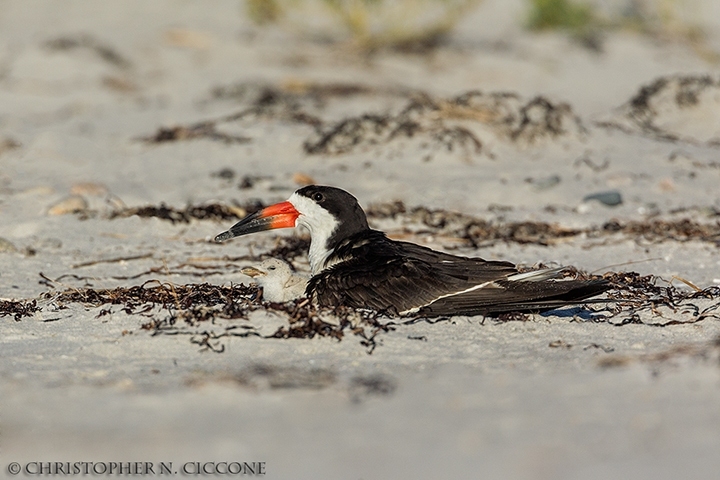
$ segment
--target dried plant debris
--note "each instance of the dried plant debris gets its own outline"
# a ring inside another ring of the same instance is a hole
[[[212,89],[210,97],[214,100],[231,100],[252,105],[257,107],[267,105],[284,103],[300,107],[299,102],[307,101],[317,104],[323,104],[332,98],[345,98],[363,95],[392,94],[399,95],[409,91],[396,88],[382,89],[363,84],[334,82],[321,83],[293,80],[276,86],[260,82],[241,82],[229,85],[219,86]]]
[[[586,130],[568,104],[553,102],[541,96],[526,100],[513,93],[486,93],[471,91],[450,99],[435,98],[423,92],[371,87],[357,84],[310,84],[298,82],[279,88],[271,85],[245,83],[229,87],[221,87],[212,92],[215,98],[231,98],[246,102],[248,106],[236,113],[209,121],[199,122],[191,125],[162,128],[143,140],[154,143],[199,138],[213,138],[228,142],[239,140],[221,133],[219,128],[224,124],[250,120],[264,119],[306,125],[315,131],[303,144],[307,154],[342,154],[404,138],[418,138],[424,147],[452,152],[458,151],[467,155],[475,155],[483,152],[482,136],[500,137],[512,142],[534,143],[543,139],[552,139],[567,135],[582,135]],[[322,120],[321,113],[330,98],[345,98],[358,95],[383,95],[406,102],[398,113],[366,113],[336,121]]]
[[[110,219],[137,216],[144,218],[156,218],[169,221],[174,224],[177,223],[189,223],[192,219],[201,220],[208,220],[221,221],[236,220],[263,208],[262,204],[258,202],[251,202],[241,206],[231,206],[219,204],[213,204],[194,206],[196,205],[189,205],[183,209],[178,209],[173,207],[169,207],[163,203],[158,206],[150,206],[126,208],[112,212],[109,217]]]
[[[687,218],[675,220],[652,219],[644,221],[630,221],[622,222],[614,220],[607,222],[600,227],[602,231],[607,233],[620,232],[633,238],[640,239],[650,242],[658,242],[670,240],[681,242],[694,240],[712,243],[720,246],[720,223],[700,223]],[[597,233],[601,234],[599,230],[593,228]]]
[[[15,321],[19,321],[24,317],[31,317],[40,309],[37,304],[37,300],[31,300],[14,301],[10,300],[0,300],[0,317],[4,317],[10,315],[14,317]]]
[[[79,49],[85,49],[92,52],[104,61],[118,68],[126,69],[132,66],[131,62],[122,55],[114,48],[102,42],[91,35],[84,34],[76,36],[66,36],[60,37],[47,41],[45,44],[48,49],[59,51],[67,51]]]
[[[47,292],[38,298],[20,301],[0,301],[0,315],[13,315],[17,322],[39,310],[38,304],[60,309],[76,304],[99,309],[98,318],[113,313],[144,316],[148,320],[140,327],[154,335],[184,335],[203,350],[222,352],[225,348],[225,341],[231,337],[257,337],[265,339],[311,339],[317,337],[327,337],[340,341],[348,334],[356,337],[369,354],[381,345],[383,334],[420,322],[432,325],[446,322],[449,318],[394,318],[380,312],[347,308],[320,308],[303,298],[285,303],[260,302],[258,287],[241,285],[219,286],[206,283],[180,285],[152,280],[136,286],[101,289],[86,287]],[[642,276],[633,272],[611,272],[602,276],[614,286],[605,299],[594,299],[578,308],[590,313],[582,318],[593,323],[604,323],[619,327],[634,324],[659,327],[696,323],[711,318],[720,319],[720,287],[714,286],[703,289],[682,290],[653,275]],[[532,321],[533,315],[509,312],[492,318],[495,324],[513,321]],[[568,268],[567,274],[574,277],[601,278]],[[269,318],[277,319],[270,330],[262,331]],[[56,285],[47,278],[50,289]]]
[[[384,374],[373,374],[365,376],[356,376],[346,380],[341,377],[332,369],[322,368],[305,367],[294,365],[276,365],[259,363],[246,366],[234,372],[200,372],[187,380],[188,386],[198,386],[218,382],[230,382],[254,391],[283,390],[321,390],[333,387],[346,391],[348,396],[353,403],[360,403],[372,397],[388,397],[393,395],[397,388],[397,379]]]
[[[642,87],[635,96],[619,109],[618,116],[607,121],[599,122],[600,126],[619,129],[631,133],[642,133],[658,139],[670,141],[678,141],[711,146],[720,146],[720,81],[720,77],[715,78],[707,76],[673,76],[661,77],[649,84]]]
[[[716,209],[708,208],[703,210],[709,221],[700,221],[688,218],[666,219],[653,217],[642,220],[609,220],[603,224],[580,228],[565,227],[555,223],[533,221],[507,222],[491,221],[452,211],[422,207],[408,207],[400,201],[369,205],[365,212],[370,220],[393,219],[403,224],[402,231],[391,232],[396,235],[429,233],[451,237],[475,248],[493,245],[500,242],[543,245],[547,246],[578,238],[600,239],[616,235],[624,235],[637,241],[647,243],[699,241],[720,245],[720,223]],[[264,208],[266,204],[258,200],[252,200],[240,205],[211,204],[203,205],[188,205],[183,210],[165,205],[123,208],[111,212],[108,218],[113,219],[137,216],[144,218],[156,218],[174,223],[188,223],[193,220],[234,221]],[[306,253],[310,240],[302,236],[280,238],[277,247],[267,255],[290,260]],[[685,213],[685,209],[670,214]]]
[[[303,144],[308,154],[338,154],[404,137],[408,138],[423,135],[449,151],[459,149],[466,152],[482,153],[483,143],[479,137],[485,132],[515,142],[532,143],[544,138],[555,138],[563,135],[584,133],[585,129],[568,104],[562,103],[556,104],[541,96],[527,101],[512,93],[495,93],[487,94],[477,91],[471,91],[447,100],[436,99],[424,94],[412,99],[398,115],[373,115],[367,114],[343,120],[324,128],[318,128],[316,138],[311,138]]]
[[[720,297],[720,287],[712,286],[701,290],[681,291],[671,284],[660,286],[658,282],[664,281],[658,277],[651,275],[642,276],[634,272],[623,272],[617,273],[611,272],[602,276],[613,284],[614,289],[609,292],[607,297],[614,302],[606,309],[612,315],[604,320],[612,325],[619,326],[630,324],[640,324],[661,327],[699,322],[708,318],[720,318],[720,302],[716,302]],[[649,313],[649,321],[642,319],[640,313]]]
[[[689,219],[665,220],[657,218],[629,221],[611,220],[604,224],[581,228],[571,228],[551,223],[530,221],[501,223],[482,219],[459,213],[421,207],[408,208],[401,201],[371,205],[366,212],[370,219],[384,219],[391,218],[402,222],[405,233],[431,233],[449,236],[463,241],[468,245],[476,248],[492,245],[499,242],[527,244],[550,245],[580,237],[591,238],[600,238],[618,234],[623,234],[640,242],[658,243],[665,241],[701,241],[720,245],[720,222],[704,223]]]
[[[238,135],[233,135],[219,131],[216,127],[215,122],[202,122],[187,126],[177,126],[160,128],[155,134],[142,139],[149,143],[163,143],[175,141],[195,139],[204,139],[217,140],[227,144],[239,144],[251,142],[251,138]]]
[[[395,392],[397,388],[397,382],[394,378],[381,374],[373,374],[366,376],[357,376],[352,378],[350,382],[349,389],[350,398],[353,403],[361,403],[365,398],[372,397],[385,397],[392,396]]]
[[[310,236],[292,236],[290,237],[280,237],[277,242],[276,246],[265,255],[266,256],[272,258],[279,258],[290,263],[296,258],[306,255],[309,249],[310,243]]]
[[[249,105],[238,112],[208,121],[197,122],[188,126],[161,127],[155,134],[140,138],[149,143],[159,143],[204,138],[214,140],[219,140],[225,143],[245,143],[252,140],[247,137],[225,134],[220,129],[223,124],[235,123],[245,120],[256,120],[262,118],[310,125],[316,127],[322,124],[321,120],[314,115],[307,113],[306,101],[316,99],[320,89],[314,89],[310,94],[306,91],[285,91],[279,88],[263,84],[245,83],[229,87],[220,87],[213,91],[213,97],[226,99],[230,98],[246,101]]]
[[[720,365],[720,337],[716,337],[713,341],[707,342],[677,345],[658,352],[635,355],[616,355],[603,357],[598,361],[600,367],[609,368],[624,366],[634,363],[648,363],[655,366],[671,361],[686,358],[693,359],[705,362],[711,361],[716,364]]]
[[[334,371],[322,368],[304,368],[292,365],[284,366],[257,364],[246,367],[239,371],[225,376],[224,380],[229,380],[254,390],[302,389],[311,390],[320,390],[331,386],[337,382],[337,376]],[[199,383],[207,380],[203,379],[192,383]]]
[[[178,285],[151,280],[141,285],[109,289],[77,288],[62,291],[45,293],[38,299],[15,302],[4,301],[0,305],[2,315],[14,315],[18,321],[24,316],[30,316],[38,310],[37,301],[46,304],[53,304],[54,308],[63,308],[70,304],[80,304],[88,308],[105,307],[98,316],[105,315],[111,312],[106,305],[118,305],[118,311],[128,315],[143,315],[150,319],[140,327],[156,335],[189,335],[192,341],[205,349],[220,352],[224,350],[222,338],[257,336],[265,338],[302,338],[329,337],[341,340],[347,330],[361,339],[360,343],[371,351],[376,347],[375,336],[392,328],[392,324],[385,325],[378,320],[383,317],[380,313],[369,311],[358,312],[347,308],[328,309],[315,307],[306,298],[286,303],[265,303],[258,301],[259,293],[257,287],[244,285],[218,286],[205,283],[199,284]],[[265,311],[286,319],[286,323],[270,335],[262,335],[249,321],[250,313],[256,311]]]
[[[177,285],[150,280],[141,285],[130,287],[120,287],[112,289],[95,289],[91,288],[67,290],[59,293],[48,293],[43,297],[61,305],[67,303],[80,303],[94,308],[108,304],[113,305],[122,305],[122,309],[128,314],[133,314],[148,310],[147,306],[151,305],[166,309],[190,310],[201,307],[207,308],[222,305],[226,308],[222,313],[225,318],[243,318],[245,312],[241,310],[235,310],[235,299],[244,300],[252,300],[257,294],[257,289],[243,285],[235,285],[228,287],[205,284]],[[201,318],[206,319],[210,317],[200,313]]]

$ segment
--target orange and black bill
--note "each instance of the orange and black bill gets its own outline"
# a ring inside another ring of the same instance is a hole
[[[216,236],[214,241],[221,242],[236,237],[266,230],[282,228],[291,228],[295,226],[299,213],[290,202],[285,201],[280,203],[269,206],[242,219],[228,230]]]

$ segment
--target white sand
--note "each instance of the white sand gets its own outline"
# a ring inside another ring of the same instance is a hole
[[[407,205],[450,209],[487,219],[551,221],[575,229],[614,220],[641,220],[649,210],[676,217],[715,223],[711,208],[720,208],[718,147],[710,142],[720,139],[720,86],[701,91],[697,103],[678,107],[672,80],[657,100],[652,125],[681,140],[669,141],[645,133],[627,117],[627,101],[658,77],[679,74],[720,76],[720,69],[681,42],[655,40],[628,32],[607,33],[600,55],[559,34],[530,34],[521,29],[522,3],[489,0],[460,24],[448,44],[426,56],[383,52],[367,59],[345,46],[317,41],[295,28],[253,27],[237,1],[188,2],[3,1],[0,10],[0,145],[8,138],[20,146],[0,149],[0,235],[19,251],[0,252],[0,299],[28,299],[50,290],[38,274],[54,279],[69,273],[55,288],[134,286],[151,279],[178,284],[247,282],[238,274],[179,275],[180,265],[214,257],[217,268],[245,265],[216,259],[269,251],[279,233],[260,234],[219,245],[209,241],[232,222],[193,221],[188,225],[135,217],[107,220],[112,205],[145,206],[284,200],[295,188],[294,172],[352,191],[364,205],[400,199]],[[529,322],[497,323],[476,318],[405,325],[381,336],[371,356],[358,337],[274,340],[255,337],[222,339],[223,354],[203,351],[186,336],[152,336],[139,326],[168,312],[128,315],[115,305],[108,316],[78,304],[59,310],[50,302],[31,318],[0,317],[0,461],[4,475],[9,462],[56,461],[135,462],[264,461],[270,478],[715,478],[720,467],[720,371],[714,339],[720,334],[720,321],[711,318],[689,325],[616,327],[559,316],[536,316]],[[327,99],[325,106],[306,101],[301,108],[328,121],[366,113],[397,113],[409,100],[401,91],[423,91],[438,98],[450,98],[471,90],[517,93],[522,104],[541,94],[555,104],[566,101],[583,126],[557,138],[511,142],[501,128],[457,118],[446,123],[470,128],[483,144],[481,153],[459,147],[447,152],[428,132],[335,155],[307,155],[301,145],[314,134],[310,126],[268,116],[218,124],[219,131],[251,138],[245,145],[201,139],[150,145],[137,140],[164,127],[187,125],[241,111],[250,99],[213,99],[213,88],[243,83],[278,87],[316,83],[351,83],[375,88],[374,93]],[[551,246],[501,244],[461,253],[530,264],[540,261],[574,265],[587,271],[628,269],[669,279],[675,274],[703,288],[720,282],[717,244],[701,241],[652,243],[619,235],[598,239],[581,237]],[[78,190],[96,215],[84,220],[75,215],[47,215],[48,210],[85,182],[102,185],[106,191]],[[694,18],[709,34],[706,47],[720,52],[720,11],[713,0],[696,1]],[[625,202],[613,209],[593,202],[579,208],[585,195],[616,189]],[[272,333],[286,319],[257,311],[248,323],[264,334]],[[415,239],[437,248],[453,248],[452,239],[422,235]],[[246,191],[235,188],[244,175],[268,177]],[[62,37],[80,46],[58,51],[47,44]],[[140,259],[81,266],[85,262],[143,255]],[[230,182],[211,175],[227,167],[238,175]],[[690,314],[684,309],[662,314],[684,322]],[[99,56],[97,45],[108,47],[121,58]],[[644,311],[642,321],[661,324],[663,319]],[[111,277],[131,276],[155,268],[159,271],[128,280]],[[614,122],[625,130],[601,127],[596,122]],[[513,207],[498,213],[489,204]]]

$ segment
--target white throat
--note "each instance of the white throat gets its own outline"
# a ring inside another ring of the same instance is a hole
[[[326,264],[329,256],[332,252],[328,248],[328,241],[337,228],[338,222],[333,215],[310,199],[306,197],[293,193],[288,200],[300,214],[296,222],[296,226],[303,226],[309,230],[311,237],[311,243],[309,251],[309,258],[312,274],[315,275],[331,265]]]

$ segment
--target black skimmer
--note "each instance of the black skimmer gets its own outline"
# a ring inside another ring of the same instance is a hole
[[[365,213],[354,196],[340,188],[311,185],[297,190],[287,201],[272,205],[248,216],[214,239],[219,242],[235,237],[265,230],[301,226],[310,230],[311,240],[309,259],[313,275],[307,285],[306,295],[322,306],[345,306],[371,309],[393,315],[443,316],[453,315],[484,315],[515,311],[543,311],[579,303],[609,289],[609,283],[603,280],[561,280],[561,268],[519,273],[515,265],[508,262],[456,256],[411,243],[389,239],[384,233],[369,228]]]
[[[246,275],[252,277],[256,284],[262,288],[262,293],[263,299],[269,302],[282,303],[304,296],[308,279],[305,277],[295,272],[289,264],[279,259],[270,258],[265,260],[256,266],[250,266],[242,268],[241,272]]]

